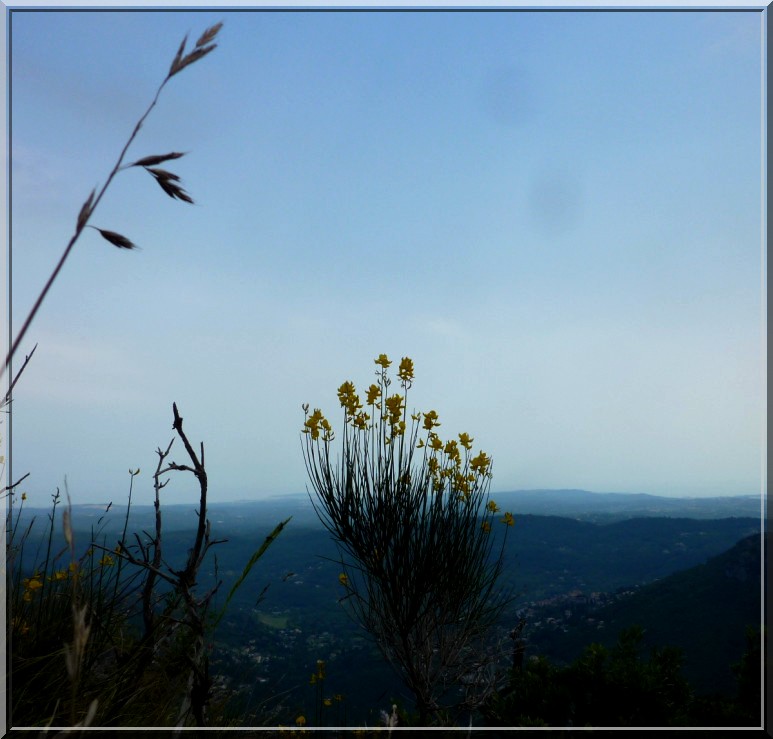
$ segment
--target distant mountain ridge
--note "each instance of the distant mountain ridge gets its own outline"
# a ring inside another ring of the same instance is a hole
[[[761,500],[759,495],[708,497],[670,497],[641,493],[610,492],[603,493],[577,489],[531,489],[497,492],[490,495],[503,510],[509,510],[516,514],[560,516],[601,523],[644,517],[673,517],[703,519],[738,517],[761,518]],[[274,495],[264,499],[209,503],[209,516],[214,525],[218,520],[229,523],[238,518],[260,516],[268,520],[281,520],[292,515],[295,525],[319,524],[307,494]],[[166,526],[173,529],[195,526],[196,500],[188,504],[165,504],[162,508]],[[77,520],[95,522],[104,514],[107,504],[73,504],[73,511]],[[132,518],[136,520],[136,525],[151,526],[154,516],[153,505],[134,505],[132,509]],[[124,514],[120,501],[110,511],[110,520],[115,521]],[[50,509],[37,509],[28,507],[24,511],[26,516],[36,515],[44,518]]]
[[[641,493],[628,493],[618,492],[602,493],[576,489],[534,489],[499,492],[493,495],[501,507],[521,513],[568,516],[603,522],[625,518],[654,517],[718,518],[733,517],[761,517],[761,500],[759,495],[708,497],[670,497]]]

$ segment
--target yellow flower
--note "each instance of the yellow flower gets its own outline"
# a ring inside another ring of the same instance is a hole
[[[500,509],[499,508],[495,501],[491,500],[490,500],[487,505],[487,509],[492,513],[498,513]]]
[[[421,448],[425,446],[423,439],[419,439],[418,443],[417,444],[417,448]]]
[[[513,516],[510,512],[506,512],[501,520],[504,523],[508,526],[513,526],[514,524],[514,520]]]
[[[42,588],[43,584],[40,578],[40,575],[36,574],[31,578],[25,578],[22,582],[25,589],[29,591],[33,591]]]
[[[367,405],[374,405],[376,401],[377,401],[381,394],[381,390],[379,386],[373,383],[368,389],[367,394]]]
[[[70,562],[69,567],[70,572],[74,572],[76,571],[78,567],[78,563],[73,561],[74,562]]]
[[[398,394],[386,398],[385,403],[389,412],[389,421],[392,426],[396,425],[400,420],[401,414],[402,416],[404,398]]]
[[[333,706],[332,705],[332,699],[330,698],[324,698],[323,701],[323,705],[327,707]]]
[[[442,442],[438,436],[432,433],[429,444],[430,448],[435,451],[440,451],[443,447]]]
[[[486,473],[491,461],[482,450],[479,455],[471,460],[470,461],[470,465],[472,469],[480,474],[484,474]]]
[[[465,449],[470,450],[472,446],[474,439],[470,437],[468,433],[459,433],[459,439],[461,444]]]
[[[51,577],[50,575],[48,579],[52,581],[59,581],[67,579],[68,575],[67,571],[63,570],[56,571]]]
[[[413,361],[408,357],[403,357],[399,366],[398,376],[404,383],[408,383],[414,379],[414,372]]]
[[[424,429],[431,431],[433,427],[439,426],[440,424],[438,421],[438,415],[436,411],[432,410],[424,414]]]
[[[469,483],[465,476],[459,472],[454,473],[454,482],[456,489],[462,493],[462,496],[465,501],[469,500],[470,494]]]
[[[307,722],[306,723],[306,719],[303,715],[299,715],[296,719],[295,722],[297,726],[305,726]]]
[[[341,406],[346,409],[347,415],[353,417],[358,409],[362,407],[354,385],[352,382],[346,381],[338,388],[338,396]]]
[[[370,418],[370,416],[363,412],[359,412],[354,418],[352,422],[353,426],[361,430],[367,430],[367,422]]]
[[[448,457],[456,462],[460,462],[460,454],[456,440],[449,440],[445,446],[444,451]]]
[[[304,422],[304,426],[303,433],[311,434],[311,438],[315,440],[319,438],[319,429],[320,423],[326,430],[329,428],[329,424],[324,417],[320,409],[316,408],[313,412]]]
[[[338,577],[340,583],[344,586],[348,586],[348,577],[345,573],[341,573]]]
[[[489,522],[485,521],[481,524],[481,526],[482,530],[488,534],[491,530],[491,526]]]
[[[21,500],[26,502],[27,496],[26,492],[23,492],[21,496]]]
[[[378,358],[374,362],[384,368],[384,369],[388,368],[391,363],[386,354],[380,354]]]
[[[108,555],[104,555],[99,561],[98,564],[101,566],[112,566],[114,565],[114,561],[112,557]]]

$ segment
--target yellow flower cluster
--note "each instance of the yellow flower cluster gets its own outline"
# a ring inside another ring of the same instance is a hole
[[[24,589],[23,600],[27,602],[31,601],[35,591],[43,587],[42,576],[36,572],[31,578],[25,578],[21,581]]]
[[[408,357],[403,357],[399,366],[398,376],[404,385],[409,385],[414,378],[413,360]]]
[[[333,436],[332,428],[329,422],[323,415],[320,409],[316,408],[311,415],[307,416],[304,424],[303,433],[310,434],[313,440],[317,440],[320,436],[320,428],[323,432],[323,440],[327,441],[332,440]],[[304,406],[304,409],[308,415],[308,406]]]
[[[359,397],[356,392],[354,384],[349,381],[342,383],[338,390],[338,397],[341,405],[346,411],[348,418],[354,418],[357,412],[362,406]]]
[[[377,384],[373,384],[368,388],[367,397],[367,403],[369,406],[373,406],[381,396],[381,389]]]
[[[450,481],[451,489],[460,500],[469,501],[476,484],[489,474],[490,458],[483,452],[470,459],[468,454],[472,447],[473,438],[466,432],[458,434],[458,439],[449,439],[444,443],[433,429],[440,426],[437,412],[433,410],[423,414],[423,427],[428,433],[425,440],[420,438],[416,447],[429,449],[430,455],[426,463],[432,478],[433,488],[436,492],[445,488],[446,481]],[[441,451],[444,457],[439,457]]]
[[[435,410],[431,410],[427,413],[424,413],[424,429],[430,431],[435,427],[441,425],[438,421],[438,415]]]
[[[345,423],[357,432],[373,430],[380,444],[389,445],[397,437],[409,436],[414,440],[422,427],[425,433],[416,443],[418,448],[425,448],[424,459],[435,492],[447,490],[461,500],[469,501],[491,475],[491,459],[481,450],[475,456],[472,450],[474,440],[468,432],[460,433],[457,438],[442,440],[435,430],[441,425],[437,411],[432,410],[422,413],[411,413],[412,426],[409,435],[407,425],[406,394],[415,376],[414,363],[410,357],[401,357],[397,373],[405,393],[388,394],[389,384],[388,369],[393,363],[383,352],[373,361],[377,366],[377,381],[368,387],[365,394],[366,407],[372,409],[369,414],[363,410],[363,404],[352,381],[343,382],[338,389],[338,400],[345,413]],[[315,441],[321,437],[325,442],[334,439],[330,424],[318,408],[309,414],[308,405],[304,405],[305,421],[302,431]],[[339,581],[346,586],[343,573]],[[508,519],[501,519],[508,525],[512,525]],[[488,508],[491,514],[499,511]]]
[[[472,469],[482,475],[486,474],[491,461],[482,450],[479,455],[470,460],[470,465]]]

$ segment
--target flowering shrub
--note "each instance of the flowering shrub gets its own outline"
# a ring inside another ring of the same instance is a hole
[[[501,520],[506,525],[496,553],[492,523],[499,508],[489,497],[492,461],[484,451],[472,452],[473,438],[466,432],[444,440],[436,431],[441,425],[437,411],[407,413],[407,396],[415,378],[412,359],[403,357],[398,368],[399,392],[391,392],[390,359],[383,353],[376,360],[376,382],[367,387],[364,404],[352,381],[342,382],[337,394],[343,413],[343,427],[339,440],[322,410],[304,405],[303,452],[310,481],[317,498],[312,500],[318,516],[340,548],[342,571],[339,581],[355,618],[369,631],[414,695],[422,723],[445,708],[477,706],[489,687],[483,678],[481,641],[507,600],[495,586],[502,567],[502,551],[513,516],[506,512]],[[451,695],[464,679],[464,696]]]

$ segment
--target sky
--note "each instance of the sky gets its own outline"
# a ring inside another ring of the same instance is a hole
[[[194,205],[171,200],[139,167],[120,171],[89,223],[128,236],[140,249],[119,250],[86,229],[26,337],[14,366],[37,344],[38,349],[14,392],[11,449],[13,479],[24,475],[29,504],[45,506],[63,481],[75,503],[124,501],[135,468],[134,502],[151,503],[157,449],[172,440],[172,403],[176,401],[192,443],[204,442],[211,502],[303,493],[308,485],[301,451],[302,403],[321,408],[340,427],[336,389],[346,379],[365,389],[374,379],[374,357],[413,358],[417,376],[408,396],[408,410],[438,410],[443,439],[467,431],[493,459],[492,491],[559,487],[686,496],[757,495],[766,486],[766,268],[763,249],[761,15],[757,12],[435,12],[145,11],[13,12],[10,20],[11,308],[15,333],[73,233],[77,214],[93,187],[103,184],[136,122],[149,105],[183,37],[223,20],[216,51],[171,79],[125,160],[178,150],[186,156],[161,165],[178,174]],[[196,502],[194,481],[178,474],[162,492],[166,503]],[[178,440],[171,457],[188,462]]]

